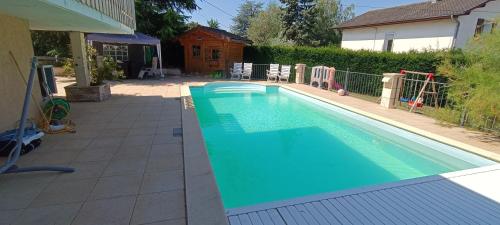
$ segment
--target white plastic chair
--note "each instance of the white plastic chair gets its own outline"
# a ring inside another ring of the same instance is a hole
[[[241,80],[248,81],[250,81],[252,72],[253,63],[244,63],[243,68],[243,72],[241,76]]]
[[[233,80],[237,80],[241,79],[242,73],[242,63],[234,63],[233,66],[230,71],[231,77],[230,79]]]
[[[267,75],[267,81],[273,81],[277,82],[280,74],[279,68],[279,64],[270,64],[270,68],[271,69],[267,70],[266,77]]]
[[[279,82],[286,81],[288,84],[289,80],[289,79],[291,71],[291,65],[282,65],[281,67],[281,71],[279,76],[278,79]]]
[[[321,88],[322,80],[323,75],[322,77],[323,66],[317,66],[312,68],[311,77],[310,86],[315,87]]]
[[[321,83],[320,88],[327,89],[329,86],[329,67],[324,66],[322,69],[321,74]]]
[[[138,76],[139,79],[142,79],[146,76],[150,77],[154,77],[159,75],[161,74],[159,69],[158,68],[158,57],[153,57],[152,60],[152,64],[151,68],[147,68],[141,69],[141,70]]]

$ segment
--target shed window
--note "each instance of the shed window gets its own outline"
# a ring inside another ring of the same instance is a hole
[[[107,44],[103,44],[103,55],[106,56],[111,57],[116,61],[128,61],[128,46],[126,45],[119,45]]]
[[[193,45],[192,47],[192,51],[193,57],[200,57],[201,55],[201,46],[197,45]]]
[[[393,50],[394,40],[394,36],[396,36],[392,33],[388,33],[390,34],[386,34],[384,44],[384,48],[383,50],[388,52],[392,52]]]
[[[214,60],[218,60],[220,57],[220,50],[218,49],[212,49],[211,52],[211,59]]]
[[[477,37],[480,35],[484,33],[489,34],[487,33],[492,33],[496,26],[496,23],[493,21],[491,21],[479,18],[477,22],[475,32],[475,37]]]

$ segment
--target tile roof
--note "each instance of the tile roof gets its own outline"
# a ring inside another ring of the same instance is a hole
[[[467,14],[472,10],[479,7],[483,7],[487,3],[494,0],[436,0],[434,4],[431,0],[425,2],[399,6],[395,7],[370,11],[354,18],[353,19],[342,24],[338,27],[344,29],[360,27],[401,23],[431,20],[446,18],[447,17]]]
[[[246,38],[229,32],[221,29],[213,28],[205,26],[199,25],[181,34],[181,36],[185,35],[195,30],[200,29],[205,31],[211,33],[227,38],[233,41],[240,42],[246,44],[250,44],[251,42],[250,40]]]

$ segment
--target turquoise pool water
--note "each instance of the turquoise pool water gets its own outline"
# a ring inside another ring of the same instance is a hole
[[[232,208],[304,196],[437,174],[493,164],[493,162],[426,138],[296,93],[282,88],[238,83],[216,83],[201,87],[190,88],[210,159],[225,207]]]

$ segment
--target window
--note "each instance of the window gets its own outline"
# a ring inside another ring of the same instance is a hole
[[[200,57],[201,55],[201,46],[197,45],[193,45],[192,47],[192,51],[193,57]]]
[[[393,33],[388,33],[390,34],[386,34],[384,44],[383,50],[388,52],[392,52],[393,51],[394,39],[395,34]]]
[[[117,45],[107,44],[103,44],[103,55],[106,56],[111,57],[116,61],[128,61],[128,46],[126,45]]]
[[[491,21],[479,18],[477,22],[474,36],[477,37],[482,34],[485,33],[492,33],[496,26],[496,23],[493,21]]]
[[[212,49],[211,52],[211,60],[219,60],[220,56],[220,50],[218,49]]]

